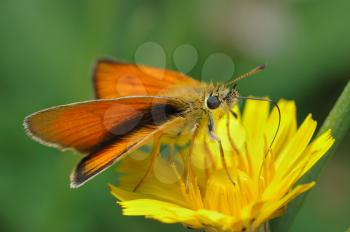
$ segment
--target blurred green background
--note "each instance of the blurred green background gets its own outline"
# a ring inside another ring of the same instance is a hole
[[[168,68],[185,67],[193,77],[220,81],[228,73],[232,75],[232,63],[222,54],[213,59],[207,58],[213,53],[224,53],[233,59],[236,75],[262,63],[268,63],[268,69],[259,75],[241,82],[240,87],[242,95],[270,96],[275,99],[283,98],[295,99],[298,107],[298,116],[301,121],[311,111],[320,124],[350,77],[350,45],[349,14],[350,4],[349,0],[321,1],[310,0],[268,1],[199,1],[133,1],[7,0],[0,0],[0,71],[0,137],[0,231],[85,231],[187,231],[180,225],[165,225],[141,218],[123,217],[113,198],[108,192],[107,183],[117,183],[117,178],[113,168],[78,190],[69,189],[69,172],[79,159],[79,155],[61,152],[35,143],[25,135],[21,122],[25,116],[40,109],[61,104],[92,99],[91,69],[95,59],[106,56],[131,62],[139,61],[156,65],[164,65]],[[350,225],[350,181],[349,134],[335,156],[326,166],[317,185],[309,196],[302,212],[291,231],[345,231]],[[187,44],[196,49],[198,54],[190,56],[191,60],[184,62],[188,57],[180,54],[174,61],[176,47]],[[152,41],[151,48],[145,48],[143,43]]]

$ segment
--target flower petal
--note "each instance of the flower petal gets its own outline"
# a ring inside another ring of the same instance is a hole
[[[149,199],[136,199],[138,200],[124,201],[117,203],[122,206],[124,215],[133,216],[145,216],[146,218],[150,218],[155,219],[164,223],[183,223],[192,227],[193,228],[198,228],[202,227],[202,223],[198,219],[196,216],[196,211],[191,210],[186,208],[180,207],[178,205],[162,201],[155,200]]]
[[[296,187],[282,198],[280,200],[267,202],[264,205],[261,209],[259,216],[256,219],[253,224],[255,229],[256,228],[263,223],[268,220],[271,219],[271,215],[272,215],[277,211],[285,206],[296,197],[301,194],[313,187],[315,184],[315,182],[311,182],[311,183],[300,185]]]
[[[172,163],[171,163],[160,155],[157,158],[152,170],[137,190],[136,192],[133,191],[134,187],[139,183],[146,171],[146,169],[150,162],[150,157],[144,160],[139,160],[135,159],[131,156],[124,159],[122,164],[118,168],[118,172],[126,173],[120,177],[120,182],[117,188],[113,188],[111,189],[114,195],[120,200],[130,200],[138,198],[142,198],[166,201],[172,203],[177,204],[184,207],[196,209],[203,206],[199,188],[194,175],[191,176],[190,187],[191,191],[187,194],[186,192],[184,184],[182,180],[182,173],[177,172],[184,169],[183,163],[176,162],[182,159],[179,155],[176,156]]]
[[[303,155],[304,159],[307,159],[306,164],[301,175],[302,176],[309,170],[313,167],[313,166],[322,156],[326,154],[326,153],[334,143],[335,141],[331,134],[331,130],[329,130],[325,132],[311,143],[306,150]]]
[[[316,128],[317,123],[312,118],[309,114],[300,127],[295,135],[291,138],[290,142],[285,145],[285,147],[277,157],[276,164],[276,173],[278,173],[280,179],[283,179],[295,166],[298,159],[303,153],[311,139]]]

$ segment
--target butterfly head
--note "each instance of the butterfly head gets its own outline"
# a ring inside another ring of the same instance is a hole
[[[220,85],[218,85],[214,90],[210,91],[208,95],[205,100],[206,109],[213,110],[217,109],[221,107],[226,107],[230,108],[237,102],[237,98],[239,95],[236,85],[232,86]]]
[[[234,104],[236,104],[239,97],[239,93],[237,89],[237,82],[248,77],[261,71],[265,69],[266,65],[264,64],[258,66],[250,71],[229,81],[225,83],[220,84],[214,87],[212,91],[208,91],[211,93],[206,97],[206,107],[210,110],[214,110],[222,106],[227,107],[225,108],[231,109]]]

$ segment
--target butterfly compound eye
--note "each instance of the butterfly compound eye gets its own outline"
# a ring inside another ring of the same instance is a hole
[[[211,97],[208,97],[207,101],[207,105],[209,109],[215,109],[219,107],[221,103],[218,97],[214,96],[209,96]]]

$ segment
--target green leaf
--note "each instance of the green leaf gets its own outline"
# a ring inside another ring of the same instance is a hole
[[[336,103],[323,124],[318,134],[320,135],[327,130],[331,129],[333,137],[335,138],[335,144],[329,151],[298,183],[307,183],[317,179],[317,177],[320,173],[322,168],[333,154],[334,154],[336,149],[341,142],[344,137],[350,126],[350,80],[346,86],[341,95],[338,99]],[[295,221],[296,215],[302,210],[302,206],[303,202],[307,199],[308,193],[305,193],[290,203],[284,215],[276,219],[271,222],[271,231],[276,232],[287,232],[291,227]]]

